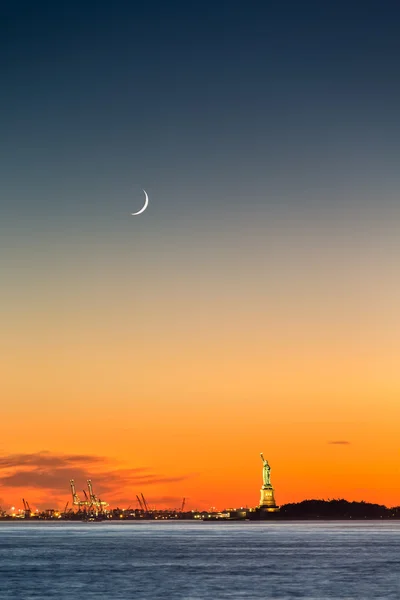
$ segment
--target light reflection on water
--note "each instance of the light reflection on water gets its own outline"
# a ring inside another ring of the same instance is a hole
[[[400,522],[272,523],[218,523],[208,524],[195,522],[99,523],[0,523],[0,600],[62,599],[109,600],[127,599],[148,600],[188,600],[238,598],[283,600],[301,597],[308,600],[339,599],[400,599]]]

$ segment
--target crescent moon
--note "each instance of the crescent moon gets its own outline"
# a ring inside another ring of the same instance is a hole
[[[140,214],[144,212],[146,209],[149,203],[149,200],[148,195],[144,189],[143,190],[143,191],[145,195],[145,202],[143,207],[138,211],[134,213],[131,213],[132,216],[135,216]]]

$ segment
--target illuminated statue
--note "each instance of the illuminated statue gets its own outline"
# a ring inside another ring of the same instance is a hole
[[[271,468],[267,460],[264,459],[263,453],[260,454],[260,455],[263,462],[263,486],[271,486],[270,475]]]

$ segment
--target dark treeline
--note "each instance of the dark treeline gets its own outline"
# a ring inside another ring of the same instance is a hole
[[[279,514],[280,518],[293,519],[400,519],[400,506],[389,508],[383,505],[368,503],[363,501],[359,502],[350,502],[344,499],[331,499],[329,500],[307,500],[297,503],[292,503],[281,506]]]

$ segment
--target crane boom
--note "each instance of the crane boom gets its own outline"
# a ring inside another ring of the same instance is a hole
[[[80,503],[79,497],[78,496],[76,492],[74,481],[75,480],[71,479],[70,482],[71,491],[74,505],[79,505]]]
[[[23,497],[22,500],[24,508],[24,514],[25,518],[29,518],[31,515],[31,510],[28,502],[27,502]]]
[[[88,480],[87,481],[88,488],[89,490],[90,500],[94,503],[96,503],[98,501],[96,497],[93,492],[92,483],[90,479]]]
[[[144,495],[141,492],[141,495],[145,509],[146,512],[149,512],[148,506],[145,499]]]

